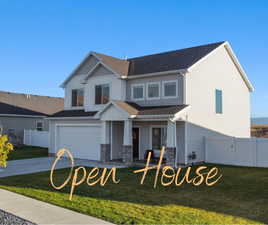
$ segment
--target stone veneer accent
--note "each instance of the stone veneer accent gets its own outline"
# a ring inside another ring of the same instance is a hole
[[[122,156],[123,162],[129,164],[127,163],[132,163],[133,161],[133,150],[132,146],[128,145],[123,145]]]
[[[100,158],[101,162],[106,162],[110,161],[111,157],[111,148],[110,144],[101,144],[101,151]]]
[[[174,147],[166,147],[166,163],[169,165],[174,167],[175,166],[176,148]]]

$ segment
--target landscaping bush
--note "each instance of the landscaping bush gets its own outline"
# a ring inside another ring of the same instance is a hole
[[[8,137],[5,135],[0,135],[0,167],[5,167],[7,166],[7,162],[8,154],[13,150],[13,146],[12,144],[8,142]]]

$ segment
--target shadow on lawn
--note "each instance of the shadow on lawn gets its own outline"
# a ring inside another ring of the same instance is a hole
[[[134,169],[121,169],[117,170],[117,176],[120,180],[120,184],[115,184],[108,182],[103,188],[98,185],[89,187],[85,183],[77,187],[74,193],[73,204],[75,204],[76,199],[80,197],[89,197],[99,199],[133,203],[154,206],[178,205],[200,209],[244,218],[264,223],[268,223],[268,169],[254,168],[246,168],[226,166],[219,166],[223,177],[219,183],[214,186],[210,187],[203,185],[196,187],[190,184],[184,184],[178,188],[174,185],[163,187],[159,181],[156,189],[153,188],[153,184],[155,175],[155,171],[150,171],[145,179],[145,184],[140,185],[141,174],[133,174]],[[70,185],[59,191],[53,189],[49,184],[49,172],[40,172],[42,173],[24,175],[0,179],[0,185],[11,187],[30,188],[39,189],[54,192],[66,193],[66,200],[70,191]],[[70,169],[61,169],[56,171],[55,176],[55,184],[61,184],[67,177]],[[87,167],[87,172],[91,169]]]

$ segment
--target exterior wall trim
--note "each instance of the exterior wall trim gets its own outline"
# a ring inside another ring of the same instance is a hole
[[[128,80],[129,79],[137,79],[146,77],[157,76],[165,75],[178,74],[187,72],[187,70],[185,69],[182,69],[178,70],[172,70],[161,72],[150,73],[137,75],[125,76],[123,76],[120,78]]]

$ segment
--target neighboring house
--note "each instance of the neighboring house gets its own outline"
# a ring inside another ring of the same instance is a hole
[[[53,114],[63,109],[64,102],[63,98],[59,98],[26,94],[22,94],[0,91],[0,129],[2,133],[7,134],[12,142],[19,144],[23,143],[23,139],[24,129],[28,129],[44,131],[48,131],[49,126],[48,122],[45,118],[49,115]]]
[[[162,146],[166,146],[166,153],[165,157],[168,163],[172,165],[185,164],[204,161],[205,157],[205,150],[204,137],[222,137],[226,136],[243,137],[250,137],[250,92],[254,91],[244,71],[227,41],[211,44],[124,60],[94,52],[90,53],[67,78],[61,86],[65,91],[64,110],[55,114],[50,117],[50,153],[54,154],[61,148],[68,148],[76,158],[106,161],[121,159],[124,163],[131,163],[135,160],[143,160],[146,150],[152,149],[157,155]]]
[[[258,124],[255,124],[251,125],[251,136],[254,137],[264,138],[268,138],[268,125],[266,124],[262,125]]]

